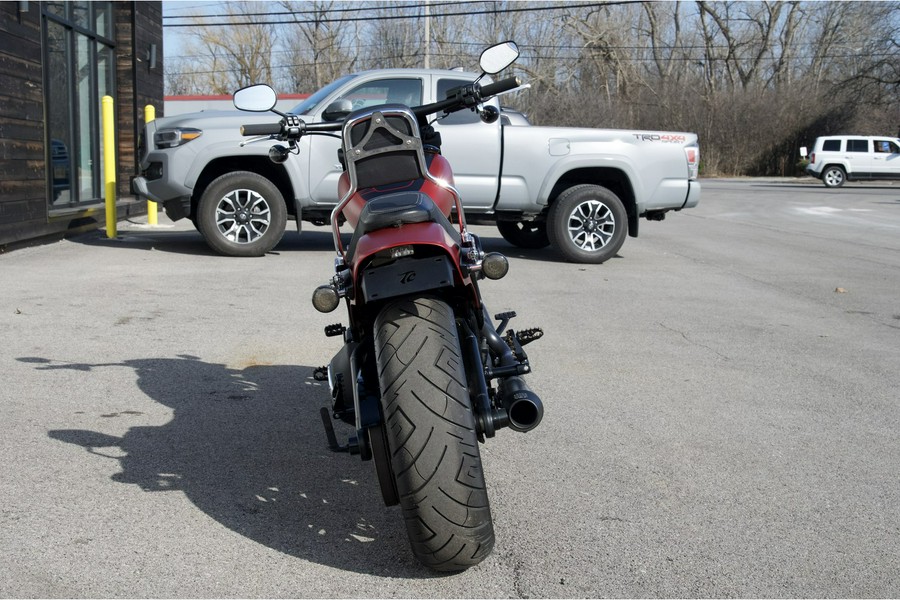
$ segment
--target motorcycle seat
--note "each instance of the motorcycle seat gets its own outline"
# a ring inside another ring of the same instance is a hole
[[[361,212],[357,226],[357,230],[365,233],[389,227],[395,227],[406,224],[436,221],[436,215],[444,216],[428,195],[418,191],[401,191],[377,197],[366,202]]]
[[[353,256],[357,240],[362,236],[373,231],[410,224],[429,222],[434,222],[443,226],[458,244],[461,240],[459,231],[452,224],[428,195],[419,191],[405,190],[391,193],[368,200],[360,213],[357,225],[352,237],[347,256]]]

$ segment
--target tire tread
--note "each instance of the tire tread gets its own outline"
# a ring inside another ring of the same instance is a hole
[[[470,404],[454,315],[449,306],[436,298],[398,299],[383,308],[375,322],[375,345],[387,437],[403,516],[412,549],[418,560],[433,570],[459,571],[479,563],[493,548],[494,534],[473,414]]]

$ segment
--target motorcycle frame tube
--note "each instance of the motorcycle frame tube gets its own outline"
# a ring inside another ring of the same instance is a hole
[[[458,319],[457,324],[460,334],[460,339],[462,347],[463,358],[469,378],[470,396],[476,416],[476,422],[480,430],[479,433],[486,438],[493,438],[496,431],[487,380],[485,376],[481,350],[478,339],[469,326],[464,320]]]
[[[359,353],[363,351],[363,344],[357,344],[350,355],[349,368],[352,379],[353,397],[357,435],[357,441],[360,451],[360,457],[364,462],[373,458],[366,434],[368,429],[383,422],[379,406],[379,396],[369,394],[363,385],[366,381],[365,375],[361,370]]]
[[[491,350],[497,355],[500,367],[509,367],[519,364],[512,351],[504,340],[500,336],[495,327],[486,307],[482,304],[483,316],[483,323],[481,332]]]

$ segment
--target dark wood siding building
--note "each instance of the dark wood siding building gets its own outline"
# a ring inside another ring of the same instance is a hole
[[[102,148],[101,99],[106,94],[115,100],[117,208],[119,217],[146,212],[146,203],[132,197],[128,185],[137,168],[137,141],[146,105],[163,106],[162,31],[162,6],[160,1],[117,2],[81,1],[0,1],[0,249],[8,245],[105,225]]]

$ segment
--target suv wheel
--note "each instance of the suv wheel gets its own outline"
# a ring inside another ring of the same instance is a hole
[[[843,169],[839,166],[829,166],[824,171],[822,175],[822,180],[826,187],[832,188],[842,186],[846,180],[846,175]]]
[[[286,223],[286,206],[281,192],[271,181],[254,172],[237,171],[223,175],[213,181],[202,195],[197,209],[196,224],[209,246],[219,253],[230,256],[261,256],[276,246],[284,234]]]
[[[563,192],[551,205],[548,217],[547,232],[552,245],[566,260],[573,262],[599,264],[615,256],[625,240],[627,229],[627,212],[620,199],[610,190],[601,186],[585,184],[572,187]]]

